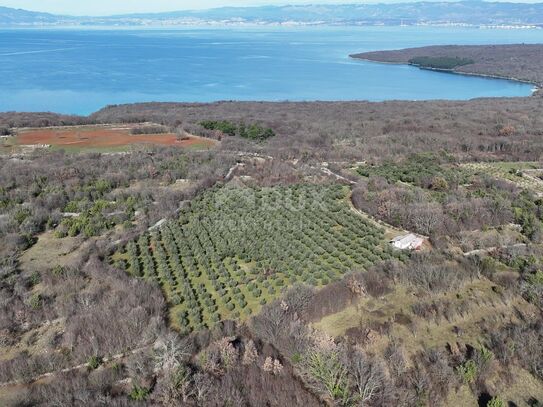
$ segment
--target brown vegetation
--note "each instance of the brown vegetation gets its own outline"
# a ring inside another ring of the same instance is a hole
[[[377,161],[389,158],[403,157],[418,152],[443,150],[456,154],[463,159],[486,159],[538,161],[543,153],[542,129],[543,119],[539,113],[543,108],[543,97],[520,98],[480,99],[467,101],[389,102],[376,103],[366,102],[317,102],[311,103],[295,102],[267,103],[245,102],[220,102],[208,104],[170,103],[150,103],[107,107],[85,119],[97,123],[120,123],[153,122],[184,130],[196,135],[211,136],[198,123],[204,120],[252,121],[273,129],[277,135],[264,143],[256,143],[236,137],[223,138],[223,148],[229,150],[258,151],[284,158],[314,158],[331,161],[368,160]],[[10,114],[3,114],[0,118],[0,126],[17,122]],[[40,125],[41,115],[27,114],[27,124]],[[60,115],[54,124],[62,124]],[[514,132],[503,130],[515,128]]]
[[[469,46],[465,45],[431,46],[389,51],[377,51],[350,55],[354,58],[363,59],[380,62],[397,63],[407,63],[411,60],[418,57],[428,57],[459,58],[473,60],[475,63],[454,67],[453,72],[495,76],[520,80],[529,82],[539,85],[543,85],[543,75],[540,68],[543,64],[543,44],[513,44],[509,45],[481,45]]]

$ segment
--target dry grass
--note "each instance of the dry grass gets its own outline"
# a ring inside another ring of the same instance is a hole
[[[506,381],[503,372],[497,372],[488,382],[489,391],[493,396],[497,395],[511,405],[522,407],[530,407],[529,400],[532,397],[538,400],[543,400],[543,383],[537,379],[527,371],[513,365],[508,372],[513,381]],[[449,394],[444,406],[448,407],[467,406],[477,407],[478,403],[476,397],[467,385],[463,385],[457,391],[453,391]]]
[[[37,327],[24,332],[15,345],[7,347],[0,347],[0,360],[9,360],[24,352],[33,355],[41,354],[47,351],[50,347],[49,341],[53,339],[55,335],[62,333],[64,330],[64,319],[57,319],[52,321],[48,321]]]
[[[336,337],[343,336],[348,329],[373,323],[382,323],[391,319],[394,315],[411,306],[417,299],[416,295],[403,287],[399,287],[392,292],[379,299],[375,299],[370,297],[364,297],[356,304],[352,305],[337,313],[329,315],[323,318],[318,322],[314,324],[314,327],[325,332],[330,335]]]
[[[448,396],[444,404],[445,406],[450,407],[460,407],[458,406],[467,407],[478,407],[478,403],[477,399],[474,394],[467,385],[463,385],[456,391],[451,391]]]
[[[534,397],[538,400],[543,400],[543,383],[527,371],[518,367],[511,367],[509,372],[513,378],[513,383],[504,383],[499,376],[494,384],[496,387],[496,391],[504,400],[511,401],[516,405],[520,407],[528,407],[530,397]]]
[[[40,235],[37,242],[29,249],[22,254],[19,259],[20,268],[25,271],[33,272],[41,270],[45,267],[52,267],[56,265],[65,266],[76,260],[79,255],[79,250],[85,238],[80,237],[67,237],[60,239],[55,237],[51,230]]]
[[[466,283],[462,288],[445,293],[425,296],[404,286],[397,286],[394,291],[379,299],[364,297],[356,304],[348,307],[337,313],[326,316],[313,326],[335,337],[343,336],[349,328],[377,326],[386,322],[392,323],[388,337],[383,336],[366,346],[369,351],[380,352],[392,339],[401,344],[410,355],[421,350],[436,347],[444,347],[449,343],[459,342],[477,345],[482,339],[481,326],[486,323],[501,325],[511,321],[517,321],[516,311],[525,314],[532,314],[534,311],[532,306],[519,297],[509,301],[504,300],[501,295],[493,290],[494,284],[485,278]],[[424,319],[414,314],[411,309],[412,305],[420,301],[429,302],[447,299],[452,305],[468,299],[469,309],[462,315],[456,314],[448,320],[443,317]],[[397,319],[399,315],[404,315],[412,322],[408,323],[398,323]]]

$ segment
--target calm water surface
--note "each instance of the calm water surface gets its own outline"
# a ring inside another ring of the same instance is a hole
[[[468,99],[476,97],[525,96],[531,94],[532,86],[510,81],[471,77],[421,70],[413,67],[372,63],[348,59],[350,53],[438,44],[543,43],[543,30],[512,30],[420,27],[308,28],[268,28],[207,29],[195,28],[148,30],[87,30],[75,29],[39,30],[0,30],[0,111],[53,111],[67,113],[88,114],[108,104],[151,101],[280,100],[383,100]]]

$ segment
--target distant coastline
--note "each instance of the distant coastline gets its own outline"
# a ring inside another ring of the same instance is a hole
[[[485,29],[543,29],[543,3],[512,3],[463,0],[455,2],[440,1],[430,2],[421,1],[400,3],[356,4],[298,4],[275,6],[226,7],[201,10],[183,10],[167,12],[95,16],[75,15],[57,15],[49,13],[10,8],[0,6],[0,27],[94,27],[98,26],[119,27],[158,27],[167,28],[192,25],[238,27],[251,26],[343,26],[347,27],[360,26],[414,26],[469,27]]]
[[[532,96],[539,95],[542,89],[542,86],[536,82],[528,80],[521,79],[509,76],[504,76],[491,74],[475,73],[457,71],[453,69],[442,69],[438,68],[426,67],[414,64],[407,62],[395,62],[381,61],[373,59],[365,58],[360,58],[355,56],[356,54],[348,55],[351,59],[368,62],[381,64],[392,65],[406,65],[415,67],[419,69],[427,70],[445,73],[468,76],[480,77],[492,79],[498,79],[505,80],[527,84],[533,85],[535,87],[532,90]]]
[[[541,94],[543,86],[543,74],[540,68],[543,64],[543,44],[508,44],[506,45],[459,45],[432,46],[385,51],[378,51],[350,54],[350,58],[371,62],[393,64],[411,65],[421,69],[472,76],[506,80],[533,85],[532,96]],[[461,58],[469,60],[467,64],[444,68],[439,67],[439,65],[429,66],[413,63],[417,58],[441,59]]]
[[[255,27],[372,27],[441,27],[452,28],[457,27],[462,28],[512,30],[539,30],[543,29],[543,25],[496,25],[445,23],[420,23],[404,24],[394,23],[390,24],[378,23],[340,22],[313,21],[309,22],[299,21],[249,21],[227,20],[197,20],[159,21],[152,20],[148,21],[131,21],[126,23],[110,22],[88,24],[76,23],[66,23],[62,22],[56,23],[43,23],[29,24],[25,23],[6,25],[0,24],[0,29],[68,29],[78,28],[84,29],[170,29],[192,27],[219,28],[242,27],[250,28]]]

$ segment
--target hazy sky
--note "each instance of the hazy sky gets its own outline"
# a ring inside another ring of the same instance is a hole
[[[276,0],[192,0],[0,0],[0,5],[8,7],[20,8],[37,11],[42,11],[54,13],[78,15],[104,15],[118,13],[149,12],[202,9],[226,6],[249,6],[269,4],[288,4],[289,0],[280,1]],[[291,4],[314,3],[347,3],[350,1],[340,0],[321,1],[301,0],[293,0]]]
[[[148,12],[155,12],[206,8],[226,6],[247,6],[269,4],[284,4],[289,3],[293,4],[314,3],[356,3],[356,0],[263,0],[158,0],[0,0],[0,5],[8,7],[20,8],[37,11],[42,11],[60,14],[83,15],[105,15],[119,13]],[[365,3],[388,2],[415,1],[414,0],[370,0]],[[537,2],[542,0],[526,0],[525,2]]]

